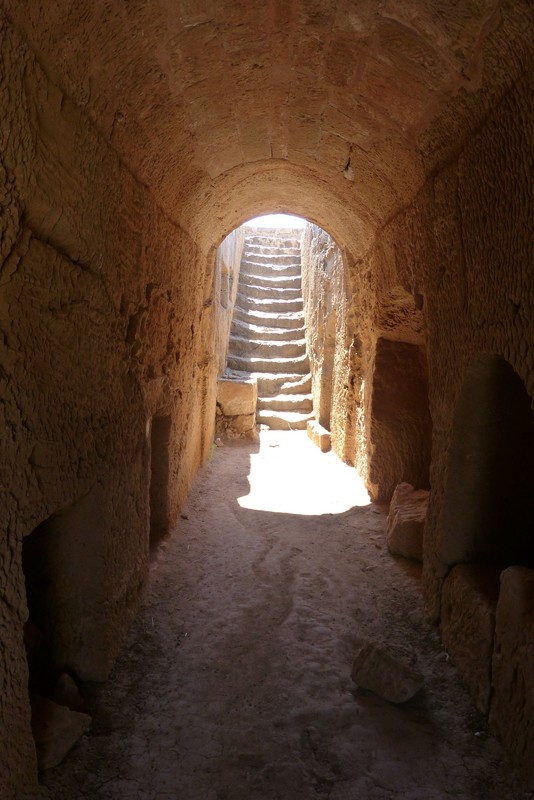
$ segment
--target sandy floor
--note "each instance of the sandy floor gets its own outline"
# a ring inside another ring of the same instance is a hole
[[[424,621],[416,569],[389,556],[384,546],[385,512],[370,505],[352,470],[314,448],[302,433],[262,433],[261,445],[238,442],[214,449],[213,458],[200,473],[174,535],[162,545],[155,561],[146,600],[110,681],[102,693],[90,735],[83,738],[60,768],[44,773],[45,795],[56,800],[349,800],[442,800],[517,800],[528,796],[515,781],[503,753],[472,707],[435,632]],[[413,650],[425,679],[425,691],[404,706],[394,706],[355,687],[349,675],[356,641],[364,638],[386,647],[389,643]]]

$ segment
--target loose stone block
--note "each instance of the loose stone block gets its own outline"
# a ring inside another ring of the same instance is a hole
[[[257,383],[255,379],[240,380],[238,381],[219,377],[217,391],[217,402],[221,409],[224,416],[232,417],[235,416],[256,414],[257,390]]]
[[[415,490],[413,486],[408,483],[400,483],[395,490],[390,505],[387,529],[387,545],[391,554],[422,561],[424,527],[426,518],[429,492],[425,490]]]
[[[42,697],[34,696],[32,700],[32,728],[36,747],[39,769],[43,770],[52,768],[60,764],[70,750],[78,740],[88,729],[92,721],[89,715],[75,711]]]
[[[471,694],[478,709],[484,714],[488,714],[491,688],[491,669],[495,624],[495,615],[499,586],[499,569],[493,566],[478,564],[459,564],[452,568],[443,585],[442,594],[441,634],[444,645],[450,654]]]
[[[256,420],[254,414],[250,414],[248,415],[239,415],[227,420],[228,429],[240,435],[247,433],[255,429]]]
[[[67,673],[63,673],[57,680],[53,688],[52,693],[51,700],[60,705],[68,708],[73,711],[83,712],[85,709],[85,703],[73,678]]]
[[[494,649],[492,664],[492,693],[489,722],[492,729],[500,738],[506,748],[523,767],[529,778],[534,778],[534,762],[525,755],[534,752],[534,570],[519,566],[512,566],[501,572],[500,591],[497,607]]]
[[[360,648],[354,661],[351,676],[353,680],[361,688],[369,690],[391,703],[399,704],[411,699],[423,686],[423,677],[405,662],[397,652],[386,652],[376,647],[371,643],[364,643]]]
[[[331,448],[331,436],[330,432],[320,425],[318,421],[314,420],[309,420],[307,423],[307,430],[308,436],[315,445],[323,452],[328,452]]]

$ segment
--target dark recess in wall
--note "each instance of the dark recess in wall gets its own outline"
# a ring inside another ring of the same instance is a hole
[[[534,421],[529,398],[523,382],[507,361],[494,354],[481,354],[473,360],[467,370],[455,414],[446,488],[443,537],[444,547],[443,559],[446,564],[479,561],[493,563],[502,569],[513,564],[534,567],[534,538],[532,534],[532,521],[534,513]]]

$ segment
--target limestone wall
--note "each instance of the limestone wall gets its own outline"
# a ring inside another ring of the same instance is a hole
[[[218,375],[222,374],[225,368],[230,332],[238,286],[239,274],[245,234],[245,229],[241,225],[225,238],[217,249],[216,262],[214,295],[216,304],[216,338],[215,349],[218,354]]]
[[[482,449],[472,451],[463,469],[471,469],[472,478],[465,471],[459,482],[472,481],[468,491],[454,489],[459,477],[450,471],[458,469],[458,438],[475,435],[457,413],[463,388],[478,363],[497,362],[492,373],[512,371],[534,410],[534,285],[532,278],[534,243],[532,231],[533,185],[525,165],[531,158],[534,131],[530,107],[532,87],[531,69],[508,92],[474,135],[455,156],[431,175],[413,202],[383,230],[375,247],[352,271],[354,306],[365,307],[375,302],[374,318],[380,321],[382,334],[419,345],[428,362],[428,393],[432,427],[429,513],[424,542],[424,592],[430,615],[439,619],[442,581],[455,563],[489,559],[500,568],[510,566],[506,541],[518,534],[518,526],[526,526],[532,514],[532,493],[518,489],[517,469],[510,464],[523,457],[520,447],[501,446],[487,465]],[[493,727],[523,767],[532,762],[533,727],[517,730],[529,706],[532,687],[526,680],[519,691],[510,671],[505,682],[502,672],[495,672],[490,718]],[[471,426],[486,426],[481,435],[503,439],[502,432],[493,434],[488,423],[508,426],[518,441],[521,437],[508,417],[516,414],[520,400],[488,412],[488,405],[517,392],[500,388],[502,381],[470,392],[479,404]],[[457,522],[466,517],[489,521],[485,507],[495,493],[499,498],[499,532],[486,524],[482,530],[474,520],[471,538],[454,534],[446,517],[453,512]],[[516,660],[518,670],[526,676],[531,651],[520,648],[506,658]],[[524,473],[532,473],[532,423],[526,424],[522,439],[530,443],[530,455],[524,455]],[[532,567],[532,540],[519,548],[523,565]],[[499,602],[500,629],[505,630],[506,605]],[[509,585],[516,573],[508,573],[508,593],[513,593]],[[513,712],[507,699],[513,696]],[[511,617],[509,627],[517,623]]]
[[[399,285],[397,276],[381,274],[382,264],[374,262],[375,254],[370,255],[369,264],[355,263],[348,253],[342,254],[328,234],[315,226],[307,226],[303,247],[303,284],[308,346],[312,371],[315,416],[322,425],[331,431],[332,447],[341,459],[356,466],[364,478],[373,500],[389,500],[398,482],[407,481],[420,488],[427,488],[430,456],[430,417],[428,409],[427,375],[422,314],[408,288]]]
[[[356,357],[350,318],[351,299],[347,281],[345,261],[335,242],[324,230],[314,225],[307,225],[302,238],[302,282],[307,345],[312,377],[312,391],[315,417],[322,426],[331,432],[331,444],[337,455],[349,464],[356,464],[358,460],[357,432],[361,419],[361,374],[355,362]]]
[[[532,278],[533,239],[532,234],[532,184],[524,168],[532,148],[533,135],[532,120],[528,113],[531,78],[523,76],[458,155],[429,179],[413,204],[386,227],[377,246],[360,268],[381,276],[379,283],[399,284],[421,309],[426,333],[429,380],[429,398],[432,421],[432,449],[430,517],[426,540],[425,586],[429,603],[437,602],[441,577],[449,565],[440,558],[443,504],[455,411],[469,365],[481,353],[500,354],[520,377],[530,398],[534,397],[533,315],[534,293]]]
[[[0,718],[0,795],[18,800],[31,795],[35,779],[23,631],[27,613],[21,542],[46,520],[57,557],[56,574],[69,573],[71,580],[57,583],[56,601],[68,607],[49,645],[57,668],[66,668],[83,680],[104,680],[135,611],[146,574],[151,516],[165,527],[174,521],[195,471],[210,446],[215,404],[205,388],[215,383],[216,370],[211,267],[186,234],[169,221],[144,186],[132,176],[89,121],[48,79],[10,24],[2,18],[0,28],[2,63],[0,71],[1,139],[0,145],[1,227],[0,254],[0,448]],[[151,473],[167,486],[165,509],[149,509]],[[168,421],[169,437],[152,436],[153,419]]]
[[[314,400],[317,415],[321,413],[321,372],[325,363],[329,321],[336,313],[335,344],[345,352],[333,360],[331,423],[334,447],[340,456],[360,466],[373,499],[388,500],[396,483],[403,481],[431,490],[424,546],[424,593],[430,617],[439,621],[443,581],[455,564],[474,564],[473,584],[451,599],[451,581],[446,586],[448,644],[460,654],[458,664],[476,697],[491,695],[488,719],[511,753],[529,773],[533,757],[531,649],[522,633],[514,639],[508,631],[528,629],[534,557],[532,542],[534,432],[532,423],[534,407],[534,285],[533,186],[528,168],[534,143],[534,130],[531,107],[533,69],[527,67],[468,140],[458,141],[456,151],[434,169],[413,201],[380,230],[366,257],[356,259],[345,253],[345,271],[326,236],[313,227],[306,232],[304,277],[310,355],[314,371]],[[490,628],[485,649],[456,638],[455,630],[475,629],[486,600],[481,601],[477,571],[480,561],[502,578],[497,604],[484,611]],[[359,440],[349,437],[351,415],[362,421]],[[477,685],[477,675],[484,675],[485,685]],[[460,658],[468,646],[469,658]],[[515,681],[513,663],[521,681]]]

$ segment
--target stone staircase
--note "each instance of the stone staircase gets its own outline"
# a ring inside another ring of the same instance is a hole
[[[309,419],[313,419],[310,370],[306,351],[301,283],[300,238],[299,233],[256,229],[246,235],[240,270],[238,291],[231,330],[226,375],[234,378],[254,376],[258,384],[257,422],[278,430],[305,429]]]

